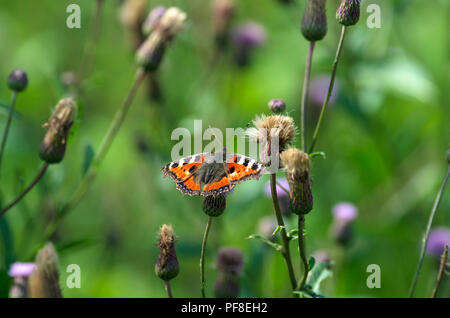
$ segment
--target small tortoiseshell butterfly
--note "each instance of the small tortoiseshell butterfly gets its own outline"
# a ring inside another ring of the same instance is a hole
[[[177,184],[177,188],[184,194],[190,195],[215,196],[232,191],[235,185],[249,179],[259,179],[263,172],[263,165],[251,158],[238,154],[230,154],[225,151],[216,153],[203,153],[182,158],[177,161],[169,163],[162,168],[163,174],[172,178]]]

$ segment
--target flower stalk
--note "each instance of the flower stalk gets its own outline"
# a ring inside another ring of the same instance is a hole
[[[432,208],[430,214],[425,232],[422,239],[422,244],[419,259],[410,289],[408,297],[410,298],[413,297],[422,265],[424,259],[431,228],[435,214],[440,202],[446,186],[450,175],[450,167],[449,167],[446,174],[439,191],[436,197]]]
[[[342,50],[344,40],[346,31],[346,26],[342,26],[340,38],[337,49],[335,57],[333,64],[330,82],[327,93],[326,98],[323,104],[314,132],[311,145],[309,149],[308,153],[313,153],[314,149],[320,130],[325,113],[327,109],[328,105],[333,89],[338,65]]]
[[[205,229],[201,248],[200,267],[200,272],[201,290],[201,294],[203,298],[206,298],[206,294],[205,289],[206,288],[205,275],[204,265],[205,261],[205,254],[207,241],[212,221],[213,216],[209,216],[208,219]]]
[[[431,298],[435,298],[439,289],[443,275],[444,272],[447,265],[448,253],[448,245],[446,245],[444,249],[444,251],[441,257],[440,266],[438,272],[436,283],[434,288],[432,294]]]
[[[14,109],[17,97],[17,93],[18,92],[14,91],[12,93],[11,104],[8,115],[6,124],[4,130],[2,139],[0,147],[0,170],[1,168],[2,159],[7,140],[10,127],[12,119],[12,116],[14,112]]]

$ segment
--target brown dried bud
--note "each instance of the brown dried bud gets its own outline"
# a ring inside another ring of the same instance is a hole
[[[39,155],[42,160],[50,164],[55,163],[59,163],[64,157],[66,147],[68,134],[72,125],[73,125],[77,112],[77,106],[72,98],[66,98],[60,100],[48,122],[44,126],[48,128],[43,140],[40,145]]]
[[[175,239],[172,226],[164,224],[160,230],[160,235],[157,246],[161,248],[155,267],[155,272],[159,278],[165,281],[171,280],[177,276],[179,272],[179,265],[176,254],[175,247]]]
[[[31,298],[62,298],[62,294],[59,282],[58,257],[52,244],[48,243],[37,254],[35,263],[36,267],[29,279],[28,289],[28,293]]]
[[[310,185],[310,160],[307,154],[295,148],[290,148],[281,153],[281,160],[283,165],[286,169],[286,173],[290,188],[290,208],[292,212],[298,215],[308,214],[313,209],[313,198]]]

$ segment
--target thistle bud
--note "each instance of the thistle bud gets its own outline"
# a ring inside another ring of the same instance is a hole
[[[332,227],[332,233],[334,238],[337,243],[343,246],[347,246],[351,242],[353,234],[353,223],[357,216],[358,212],[356,206],[350,203],[344,202],[335,205],[332,210],[334,220]]]
[[[336,18],[340,24],[344,25],[345,26],[350,26],[355,25],[358,21],[360,17],[360,0],[342,0],[342,1],[336,12]]]
[[[155,267],[155,272],[158,277],[165,281],[169,281],[177,276],[179,272],[179,265],[176,254],[175,247],[175,239],[172,226],[164,224],[160,230],[158,242],[157,246],[161,248]]]
[[[284,111],[286,107],[286,105],[284,101],[280,99],[274,99],[270,101],[268,105],[272,112],[276,113],[280,113]]]
[[[48,127],[48,129],[41,144],[40,143],[39,155],[42,160],[50,164],[55,163],[59,163],[63,158],[65,153],[68,134],[72,125],[73,125],[77,112],[77,107],[72,98],[66,98],[60,100],[48,122],[44,126]]]
[[[16,69],[10,73],[7,83],[8,87],[13,91],[18,92],[20,92],[26,89],[28,82],[27,74],[22,70],[18,69]]]
[[[142,26],[143,34],[147,36],[155,29],[157,28],[160,22],[162,17],[166,11],[166,8],[163,6],[158,6],[156,7],[150,11]]]
[[[240,289],[239,282],[239,278],[241,274],[242,270],[243,262],[243,255],[238,249],[234,248],[224,248],[219,250],[217,261],[217,267],[219,271],[219,275],[216,281],[214,291],[216,297],[223,298],[233,298],[238,297]]]
[[[231,0],[215,0],[213,3],[212,13],[213,17],[213,32],[216,45],[220,47],[224,47],[228,44],[231,22],[235,14],[235,3]]]
[[[29,296],[33,298],[61,298],[62,294],[59,282],[58,257],[52,244],[48,243],[37,254],[35,263],[36,267],[29,279],[28,290]]]
[[[166,10],[162,16],[158,19],[158,23],[154,25],[154,29],[147,39],[142,44],[137,51],[136,58],[138,65],[144,68],[148,71],[155,71],[159,66],[162,60],[167,44],[181,31],[184,22],[186,18],[186,14],[177,8],[173,7]]]
[[[11,287],[9,295],[10,298],[27,298],[27,289],[28,279],[30,275],[31,275],[35,268],[35,263],[23,263],[17,262],[13,263],[8,274],[15,279]]]
[[[438,228],[433,228],[430,232],[429,238],[427,243],[426,250],[427,254],[435,257],[438,259],[442,254],[446,245],[450,245],[450,228],[446,227],[436,227]]]
[[[213,195],[207,196],[205,197],[203,203],[203,210],[206,215],[213,217],[217,217],[221,215],[225,211],[226,205],[226,200],[225,196],[220,194],[221,195],[215,196],[211,196]]]
[[[280,157],[283,165],[286,169],[286,174],[290,189],[290,208],[292,212],[298,215],[303,215],[309,213],[313,207],[313,198],[310,185],[310,160],[307,154],[295,148],[289,148],[281,153]]]
[[[318,41],[323,39],[326,34],[327,30],[327,24],[325,8],[325,0],[307,0],[306,6],[303,18],[301,24],[301,31],[304,37],[308,40],[312,42]]]

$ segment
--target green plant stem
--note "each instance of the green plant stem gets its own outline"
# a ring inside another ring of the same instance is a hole
[[[206,287],[205,276],[204,264],[206,247],[207,240],[209,233],[212,221],[212,217],[210,216],[209,215],[205,230],[203,238],[201,250],[200,265],[200,273],[201,289],[201,293],[203,298],[206,298],[205,287]]]
[[[426,229],[425,233],[422,239],[422,243],[421,250],[418,263],[413,279],[410,289],[408,297],[413,297],[417,283],[420,272],[424,258],[431,228],[435,214],[446,186],[448,180],[450,175],[450,166],[445,177],[438,193],[435,199],[433,206],[431,210]]]
[[[11,123],[15,105],[17,97],[17,92],[13,91],[12,93],[11,104],[10,106],[6,124],[3,135],[0,147],[0,171],[1,169],[1,164],[4,151]]]
[[[312,61],[313,51],[314,53],[315,41],[311,41],[309,47],[308,54],[306,63],[304,79],[302,92],[301,105],[301,140],[302,142],[301,147],[304,152],[307,148],[306,133],[306,106],[308,98],[309,92],[310,78]]]
[[[439,269],[436,282],[431,298],[435,298],[439,289],[443,274],[444,273],[447,262],[448,254],[448,245],[445,245],[444,251],[441,257],[441,260]]]
[[[333,90],[337,69],[338,64],[343,46],[343,42],[345,37],[346,27],[342,26],[341,34],[336,53],[334,61],[331,75],[330,82],[326,98],[323,104],[315,130],[313,136],[312,142],[308,153],[312,153],[317,140],[318,136],[325,113]]]
[[[280,233],[282,240],[282,248],[281,253],[285,260],[288,271],[291,284],[294,291],[296,288],[296,280],[291,258],[290,254],[289,243],[283,218],[280,210],[279,203],[276,190],[276,174],[272,173],[274,174],[270,174],[270,181],[272,198],[276,217],[278,225],[280,229]]]
[[[147,73],[144,69],[141,68],[137,71],[135,79],[127,96],[120,108],[118,109],[112,122],[89,168],[77,189],[74,193],[70,201],[63,206],[57,215],[54,221],[49,226],[45,232],[44,236],[45,240],[49,239],[55,232],[60,222],[81,200],[84,196],[93,180],[94,180],[97,174],[103,160],[123,122],[124,121],[138,89],[144,78]]]
[[[305,219],[304,215],[299,215],[298,220],[298,238],[299,252],[302,265],[303,269],[303,275],[301,280],[298,286],[298,290],[301,291],[305,284],[308,276],[309,270],[309,266],[308,261],[306,256],[305,241],[304,231],[305,225]]]
[[[6,206],[0,211],[0,216],[3,215],[16,204],[37,184],[41,179],[44,175],[48,167],[48,163],[44,163],[44,164],[38,174],[31,183],[19,196]]]
[[[165,281],[165,289],[167,293],[168,297],[169,298],[173,298],[173,297],[170,285],[170,281],[166,280],[168,281]]]

